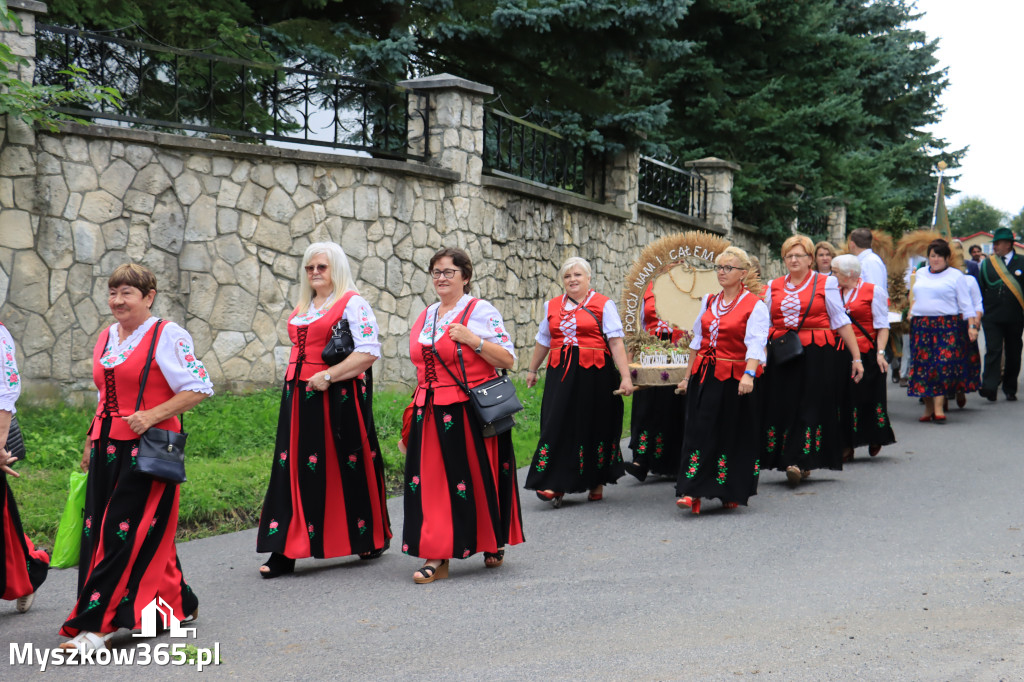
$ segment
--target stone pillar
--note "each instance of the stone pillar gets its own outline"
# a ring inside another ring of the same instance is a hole
[[[429,165],[458,172],[463,181],[475,185],[480,185],[483,164],[484,138],[484,96],[492,95],[494,91],[492,87],[447,74],[403,81],[398,84],[416,91],[416,97],[412,98],[419,106],[430,105],[425,147]],[[410,150],[417,150],[423,154],[422,123],[411,123],[409,144]],[[413,120],[419,120],[418,111]]]
[[[826,199],[833,199],[834,203],[829,205],[827,217],[827,224],[829,239],[830,242],[838,247],[844,246],[846,242],[847,228],[847,209],[844,203],[827,196]]]
[[[700,160],[686,162],[685,166],[694,170],[704,177],[708,184],[707,213],[707,219],[708,224],[720,230],[726,237],[731,239],[733,234],[733,201],[732,194],[735,173],[741,170],[740,165],[714,157],[708,157]]]
[[[624,149],[611,158],[606,169],[607,176],[605,191],[605,203],[614,205],[616,209],[631,212],[633,221],[637,221],[637,214],[639,191],[638,175],[640,154],[638,149]]]

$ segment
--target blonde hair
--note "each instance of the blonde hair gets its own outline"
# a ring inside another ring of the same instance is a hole
[[[743,280],[743,285],[749,290],[756,294],[760,292],[761,288],[759,266],[755,266],[755,258],[751,256],[744,250],[735,246],[729,246],[718,255],[714,261],[716,265],[721,265],[726,258],[733,258],[739,265],[740,269],[746,270],[747,274]]]
[[[316,242],[309,245],[305,251],[301,262],[299,271],[300,291],[298,305],[299,310],[306,310],[313,297],[313,290],[304,271],[312,258],[317,255],[322,255],[326,256],[330,270],[331,281],[334,289],[331,302],[332,306],[346,291],[358,292],[351,271],[348,259],[341,246],[333,242]]]
[[[812,262],[811,269],[818,272],[817,257],[818,250],[823,248],[828,251],[832,258],[835,259],[838,252],[836,247],[827,241],[820,241],[814,245],[812,254]]]
[[[577,266],[581,268],[584,271],[588,278],[592,278],[592,270],[588,261],[578,256],[573,256],[564,261],[559,270],[559,279],[561,280],[570,269]]]
[[[792,235],[783,242],[781,249],[781,256],[784,260],[790,250],[798,246],[803,247],[806,253],[814,259],[815,251],[814,245],[809,237],[802,235]]]

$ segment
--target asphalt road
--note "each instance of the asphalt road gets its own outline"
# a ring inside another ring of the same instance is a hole
[[[595,504],[573,495],[560,510],[523,493],[525,544],[510,549],[501,569],[484,569],[481,556],[453,563],[452,578],[421,587],[410,580],[420,561],[400,554],[401,499],[390,501],[396,546],[375,563],[348,559],[298,562],[297,574],[269,581],[258,578],[254,530],[179,545],[184,572],[201,600],[197,645],[219,647],[222,664],[202,673],[214,677],[290,679],[347,679],[926,680],[1024,680],[1024,507],[1020,492],[1024,463],[1020,443],[1024,403],[988,403],[975,396],[944,425],[917,423],[921,407],[892,385],[889,404],[899,443],[868,459],[864,448],[843,472],[817,472],[800,488],[789,489],[782,474],[766,471],[750,507],[725,512],[713,501],[699,517],[675,509],[673,484],[654,478],[641,485],[629,477],[606,489],[604,501]],[[0,641],[7,656],[12,642],[53,648],[74,596],[75,570],[52,571],[29,614],[17,615],[11,602],[0,602]],[[98,675],[159,678],[185,674],[182,669],[149,667],[49,669],[55,678],[92,679]],[[37,676],[36,668],[21,665],[2,668],[2,680]],[[138,643],[124,630],[114,642],[119,649],[132,648]],[[178,641],[163,635],[153,643]]]

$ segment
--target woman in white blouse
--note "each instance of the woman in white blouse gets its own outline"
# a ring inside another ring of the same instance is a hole
[[[739,248],[729,246],[716,258],[715,267],[722,292],[704,296],[693,330],[687,376],[678,384],[677,391],[687,393],[687,428],[683,443],[683,458],[677,480],[677,507],[688,507],[693,514],[700,514],[702,498],[720,499],[726,509],[734,509],[756,494],[759,472],[761,421],[761,405],[755,385],[761,375],[770,323],[768,307],[757,297],[761,287],[747,254]]]
[[[573,257],[566,260],[559,271],[566,292],[546,302],[527,376],[527,386],[536,386],[538,369],[550,351],[542,405],[540,437],[524,487],[537,491],[539,498],[559,507],[565,493],[588,492],[588,501],[603,500],[603,485],[617,481],[625,472],[619,445],[624,406],[620,395],[633,392],[625,350],[623,327],[614,302],[590,288],[591,268],[585,259]]]
[[[967,276],[956,267],[950,267],[951,249],[944,239],[936,239],[929,244],[927,252],[928,263],[916,272],[910,293],[911,341],[914,357],[908,385],[908,396],[924,398],[925,411],[918,421],[941,423],[946,421],[946,396],[963,388],[964,376],[963,365],[966,349],[959,331],[960,319],[966,319],[968,324],[967,341],[976,342],[978,335],[977,308],[971,297]]]
[[[0,446],[0,528],[4,529],[0,543],[0,599],[16,601],[16,611],[23,614],[31,608],[37,588],[46,580],[49,564],[49,556],[42,550],[37,548],[23,531],[15,500],[8,484],[7,476],[20,477],[11,467],[18,459],[4,446]],[[14,341],[8,329],[0,322],[0,444],[9,444],[9,432],[16,413],[15,404],[21,392],[20,374],[16,362]]]
[[[474,266],[463,249],[443,248],[432,257],[427,268],[439,300],[420,313],[410,333],[410,355],[417,372],[417,384],[402,437],[407,447],[405,474],[403,552],[426,561],[413,575],[414,582],[421,584],[448,577],[450,558],[464,559],[482,551],[486,568],[502,566],[505,546],[523,542],[523,535],[511,432],[484,437],[483,428],[468,405],[468,396],[461,385],[471,388],[494,378],[498,369],[512,368],[515,359],[514,347],[500,313],[491,303],[469,295]]]
[[[379,330],[371,307],[357,292],[347,257],[340,246],[332,242],[318,242],[307,247],[300,266],[300,300],[288,320],[288,334],[293,344],[283,387],[276,443],[271,464],[271,475],[258,529],[257,552],[272,552],[269,560],[259,568],[261,576],[268,579],[293,572],[296,558],[329,558],[358,554],[362,560],[379,557],[388,547],[391,535],[384,478],[384,466],[373,421],[371,365],[380,357]],[[327,348],[333,337],[344,339],[345,355]]]
[[[121,264],[108,279],[108,304],[116,322],[100,334],[93,353],[93,379],[100,393],[97,410],[87,437],[81,465],[88,477],[78,577],[78,599],[60,633],[73,638],[60,647],[100,649],[118,628],[140,628],[142,611],[157,595],[187,622],[198,614],[198,599],[183,577],[174,542],[178,516],[179,486],[136,472],[139,437],[151,427],[181,432],[180,415],[214,393],[210,377],[195,353],[192,337],[176,323],[159,320],[150,313],[158,289],[155,275],[147,268],[137,264]],[[140,381],[155,336],[155,353],[137,412]]]

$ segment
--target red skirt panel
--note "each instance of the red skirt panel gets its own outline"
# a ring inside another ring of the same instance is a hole
[[[14,497],[8,485],[6,474],[0,472],[0,553],[0,583],[3,587],[0,599],[11,600],[33,593],[46,579],[49,565],[49,557],[44,551],[37,548],[23,531]]]

